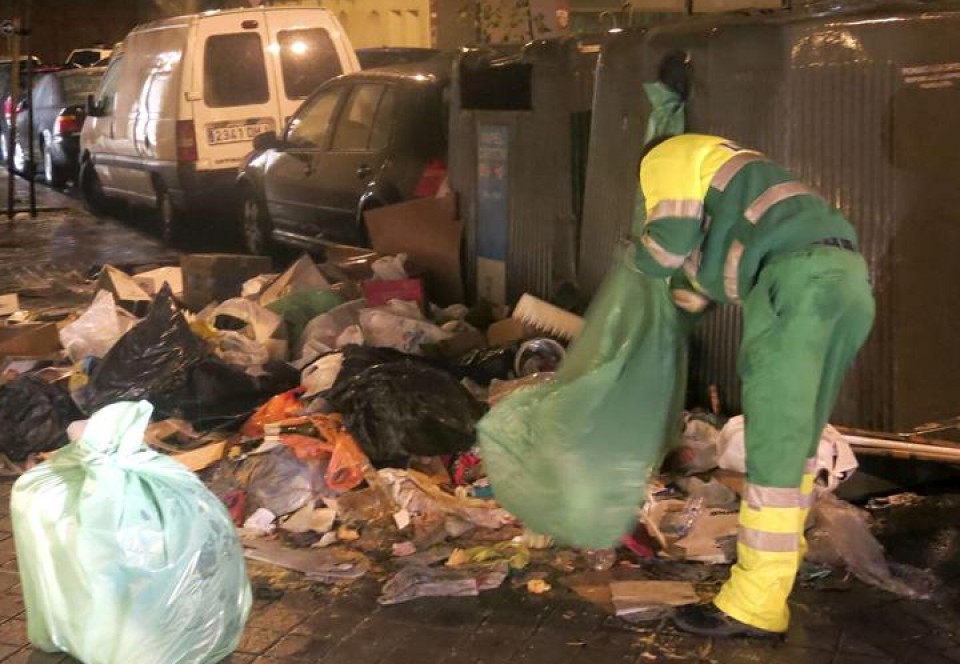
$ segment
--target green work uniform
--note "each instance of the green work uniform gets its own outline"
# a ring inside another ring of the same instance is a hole
[[[842,215],[810,188],[759,153],[743,149],[721,138],[689,134],[666,139],[642,160],[639,177],[642,202],[635,221],[634,264],[650,277],[670,277],[674,302],[686,311],[702,312],[710,302],[743,303],[744,330],[737,369],[743,384],[747,478],[740,514],[736,565],[715,601],[718,608],[739,621],[767,631],[784,632],[790,620],[786,602],[804,552],[803,528],[812,499],[816,450],[846,372],[871,329],[875,309],[866,264],[857,250],[855,231]]]

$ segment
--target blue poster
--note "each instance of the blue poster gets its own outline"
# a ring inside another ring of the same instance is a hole
[[[510,127],[501,125],[479,125],[477,138],[478,180],[477,225],[478,257],[505,262],[507,255],[509,214],[508,205],[508,172]]]

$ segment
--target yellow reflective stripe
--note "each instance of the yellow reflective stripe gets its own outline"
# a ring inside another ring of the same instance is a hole
[[[731,158],[720,167],[710,182],[710,186],[719,191],[723,192],[737,173],[747,164],[765,159],[761,153],[750,151],[742,151]]]
[[[706,309],[709,303],[709,299],[702,295],[693,291],[685,289],[672,289],[671,294],[672,298],[676,306],[689,312],[698,313]]]
[[[647,222],[651,222],[659,218],[678,217],[700,218],[703,213],[703,202],[695,199],[670,199],[659,201],[649,212]]]
[[[738,543],[759,552],[766,552],[783,553],[800,551],[800,536],[796,529],[790,533],[773,533],[742,527],[738,528]]]
[[[815,474],[804,474],[801,480],[800,490],[802,494],[809,495],[812,493],[814,487],[815,481]]]
[[[801,507],[765,507],[755,510],[744,501],[741,505],[739,516],[739,524],[745,527],[766,532],[796,533],[801,513]]]
[[[800,182],[793,181],[773,185],[757,197],[747,208],[744,214],[745,218],[752,224],[756,224],[770,208],[786,199],[800,195],[808,195],[819,196],[816,191],[805,184]]]
[[[641,239],[641,243],[658,264],[666,268],[675,269],[681,267],[686,259],[686,256],[672,253],[664,248],[651,237],[649,233],[644,233]]]
[[[739,275],[739,264],[745,248],[741,242],[734,240],[731,244],[725,261],[723,273],[724,286],[724,290],[727,297],[731,302],[739,302],[739,291],[738,287]]]

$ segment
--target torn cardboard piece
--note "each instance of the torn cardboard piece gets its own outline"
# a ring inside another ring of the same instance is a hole
[[[406,254],[411,262],[422,268],[427,281],[430,299],[442,306],[464,301],[464,293],[460,255],[464,223],[456,218],[455,199],[452,195],[440,198],[421,198],[375,209],[365,212],[364,216],[374,251],[383,255]]]
[[[153,299],[132,277],[117,268],[106,264],[101,271],[95,289],[108,291],[113,295],[117,305],[136,315],[143,315]]]
[[[261,291],[258,297],[259,304],[264,307],[276,301],[295,293],[310,291],[327,290],[331,287],[330,283],[323,275],[308,254],[304,254],[283,273]]]
[[[700,599],[696,592],[693,583],[682,581],[644,580],[624,580],[609,583],[612,603],[617,616],[631,616],[635,618],[643,617],[657,620],[674,607],[698,603]]]
[[[18,293],[12,293],[8,294],[0,295],[0,316],[8,316],[14,313],[20,309],[19,298]]]
[[[61,348],[58,329],[55,323],[27,323],[22,325],[8,326],[0,326],[0,358],[18,357],[33,358],[50,356],[59,352]]]
[[[168,284],[174,296],[178,298],[182,297],[183,291],[183,276],[181,267],[171,266],[173,267],[161,267],[134,275],[132,278],[137,285],[147,293],[151,295],[156,295],[165,283]]]

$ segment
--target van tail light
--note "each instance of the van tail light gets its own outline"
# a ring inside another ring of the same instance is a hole
[[[5,117],[9,119],[12,114],[12,100],[10,96],[4,98],[3,105],[3,113]]]
[[[72,113],[62,113],[56,117],[54,128],[54,133],[61,136],[75,134],[80,132],[82,128],[82,118]]]
[[[426,164],[421,174],[414,191],[414,197],[435,197],[439,191],[447,175],[447,165],[442,159],[433,159]]]
[[[196,135],[193,121],[189,120],[182,120],[176,122],[176,140],[177,162],[196,162],[198,157]]]

